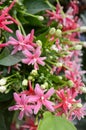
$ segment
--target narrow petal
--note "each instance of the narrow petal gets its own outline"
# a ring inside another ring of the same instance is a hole
[[[39,84],[36,84],[35,91],[36,94],[41,97],[43,95],[44,91],[40,88]]]
[[[42,103],[41,102],[37,102],[37,104],[34,108],[34,114],[37,114],[41,107],[42,107]]]
[[[28,98],[28,102],[33,103],[38,101],[40,97],[38,96],[29,96]]]
[[[17,93],[14,93],[14,100],[18,103],[20,103],[21,99]]]
[[[18,29],[16,32],[17,39],[20,41],[23,41],[23,36]]]
[[[49,111],[54,112],[54,106],[53,108],[54,103],[50,101],[46,100],[43,102],[43,104]]]
[[[55,91],[54,88],[53,88],[49,89],[49,90],[45,95],[46,100],[47,99],[53,95]]]
[[[19,120],[23,120],[22,119],[24,115],[24,111],[20,111],[20,113],[18,117]]]

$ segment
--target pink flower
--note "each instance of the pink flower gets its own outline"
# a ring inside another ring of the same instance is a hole
[[[41,108],[43,104],[49,111],[54,112],[54,106],[53,108],[54,103],[48,100],[54,93],[54,89],[52,88],[48,90],[49,91],[45,93],[45,90],[42,90],[39,85],[40,84],[36,84],[35,88],[34,92],[35,90],[35,95],[30,96],[29,98],[29,102],[33,103],[37,103],[36,104],[34,107],[34,115],[35,113],[36,115]]]
[[[85,117],[83,116],[86,116],[86,103],[80,108],[78,108],[78,107],[72,111],[70,115],[71,115],[70,118],[72,118],[73,121],[75,118],[78,118],[78,120],[82,120],[80,119]]]
[[[38,127],[35,123],[35,122],[34,118],[30,117],[31,118],[26,118],[25,123],[20,127],[23,128],[29,129],[28,128],[30,129],[28,130],[37,130],[37,126]]]
[[[56,93],[59,100],[57,101],[57,105],[55,105],[55,109],[61,108],[64,112],[64,113],[68,113],[67,112],[72,106],[72,105],[77,103],[78,101],[75,100],[76,94],[77,93],[72,93],[71,89],[65,89],[67,90],[62,89],[61,90],[57,90]]]
[[[34,107],[29,104],[28,96],[27,96],[24,94],[23,93],[20,97],[19,94],[15,93],[14,94],[14,100],[16,101],[16,105],[9,107],[9,109],[10,111],[15,110],[20,110],[19,119],[21,120],[23,118],[24,114],[27,116],[29,116],[29,114],[32,114],[32,108]]]
[[[60,4],[57,4],[56,9],[57,10],[52,12],[48,10],[46,11],[48,15],[50,18],[49,24],[51,24],[53,20],[54,21],[61,23],[63,26],[63,31],[75,29],[79,26],[78,25],[75,21],[74,15],[73,14],[69,14],[69,12],[68,12],[64,14],[62,13],[63,9]]]
[[[8,45],[12,45],[14,49],[12,52],[12,54],[14,54],[19,51],[31,50],[30,51],[34,50],[34,48],[36,45],[37,44],[33,43],[34,35],[34,30],[30,31],[32,32],[26,36],[23,36],[19,30],[18,31],[17,29],[16,34],[18,40],[17,40],[12,37],[10,37],[8,43],[7,41]]]
[[[9,12],[14,5],[14,4],[16,0],[14,0],[9,7],[6,8],[0,11],[0,28],[7,31],[12,33],[13,31],[8,27],[6,26],[8,25],[13,23],[13,22],[17,24],[19,23],[13,18],[9,15]]]
[[[23,59],[22,62],[29,65],[31,64],[34,65],[34,69],[38,70],[39,68],[38,64],[42,65],[43,66],[46,64],[42,61],[46,59],[46,57],[40,57],[41,53],[41,48],[38,46],[33,52],[27,51],[28,50],[23,51],[24,55],[25,55],[26,59]]]

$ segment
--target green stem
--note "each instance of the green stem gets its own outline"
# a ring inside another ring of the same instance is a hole
[[[62,32],[62,34],[67,34],[75,32],[77,32],[81,29],[77,28],[73,30],[70,30]]]
[[[59,0],[56,0],[56,1],[58,4],[59,5],[62,16],[65,17],[65,14],[60,4]]]
[[[21,23],[17,17],[15,16],[16,19],[19,23],[18,29],[21,31],[22,31],[23,35],[26,36],[25,30],[24,29]]]
[[[56,10],[55,6],[54,6],[47,0],[45,1],[52,10]]]

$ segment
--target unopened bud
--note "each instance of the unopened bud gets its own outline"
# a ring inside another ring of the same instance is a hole
[[[58,26],[59,29],[62,29],[63,27],[62,23],[61,25],[60,23]]]
[[[45,83],[41,85],[42,90],[43,89],[46,89],[48,87],[48,83],[46,81]]]
[[[81,103],[77,103],[76,106],[76,107],[81,108],[82,106],[82,104]]]
[[[49,32],[50,36],[51,35],[55,34],[56,30],[54,27],[52,27]]]
[[[86,26],[82,26],[81,25],[80,30],[81,33],[86,32]]]
[[[32,70],[30,74],[34,76],[37,76],[38,74],[37,70]]]
[[[38,16],[38,19],[41,21],[45,20],[44,19],[44,17],[42,16]]]
[[[79,89],[83,92],[81,93],[86,93],[86,87],[82,87]]]
[[[59,29],[57,29],[55,33],[57,37],[61,37],[62,35],[62,31]]]
[[[41,40],[38,40],[36,41],[37,45],[42,47],[42,43]]]
[[[69,87],[73,87],[74,85],[73,81],[71,80],[69,80],[68,83]]]
[[[27,78],[26,80],[25,78],[22,82],[23,87],[24,86],[27,86],[28,82]]]
[[[0,86],[0,92],[3,93],[6,91],[6,86]]]
[[[0,78],[0,84],[1,86],[6,84],[7,80],[6,78],[2,78],[1,80]]]
[[[34,76],[30,76],[29,75],[28,80],[34,81],[36,80],[32,77]]]
[[[61,62],[57,63],[56,64],[57,67],[62,67],[63,65],[63,63],[59,63]]]
[[[76,50],[81,50],[82,49],[82,45],[77,45],[73,48]]]

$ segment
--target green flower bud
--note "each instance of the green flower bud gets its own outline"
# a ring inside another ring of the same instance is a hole
[[[63,25],[62,24],[58,24],[58,28],[61,29],[63,28]]]
[[[25,78],[22,82],[23,87],[24,86],[27,86],[28,82],[27,78],[26,80]]]
[[[64,64],[59,62],[57,63],[56,64],[57,67],[62,67],[63,65]]]
[[[38,74],[37,70],[32,70],[30,74],[34,76],[37,76]]]
[[[44,19],[44,17],[42,16],[38,16],[38,20],[43,21]]]
[[[28,79],[28,80],[35,81],[34,77],[33,76],[29,76]]]
[[[36,41],[37,45],[42,47],[42,43],[41,40],[38,40]]]
[[[81,103],[77,103],[76,106],[76,107],[81,108],[82,106],[82,104]]]
[[[80,90],[84,93],[86,93],[86,87],[81,87]]]
[[[41,85],[42,90],[43,89],[46,89],[48,87],[48,83],[46,81],[45,83]]]
[[[62,31],[59,29],[57,29],[55,33],[57,37],[61,37],[62,35]]]
[[[56,30],[54,27],[52,27],[49,32],[50,36],[51,35],[55,34]]]
[[[69,87],[73,87],[74,85],[73,81],[71,80],[69,80],[68,83]]]
[[[82,49],[82,45],[77,45],[73,48],[76,50],[81,50]]]

